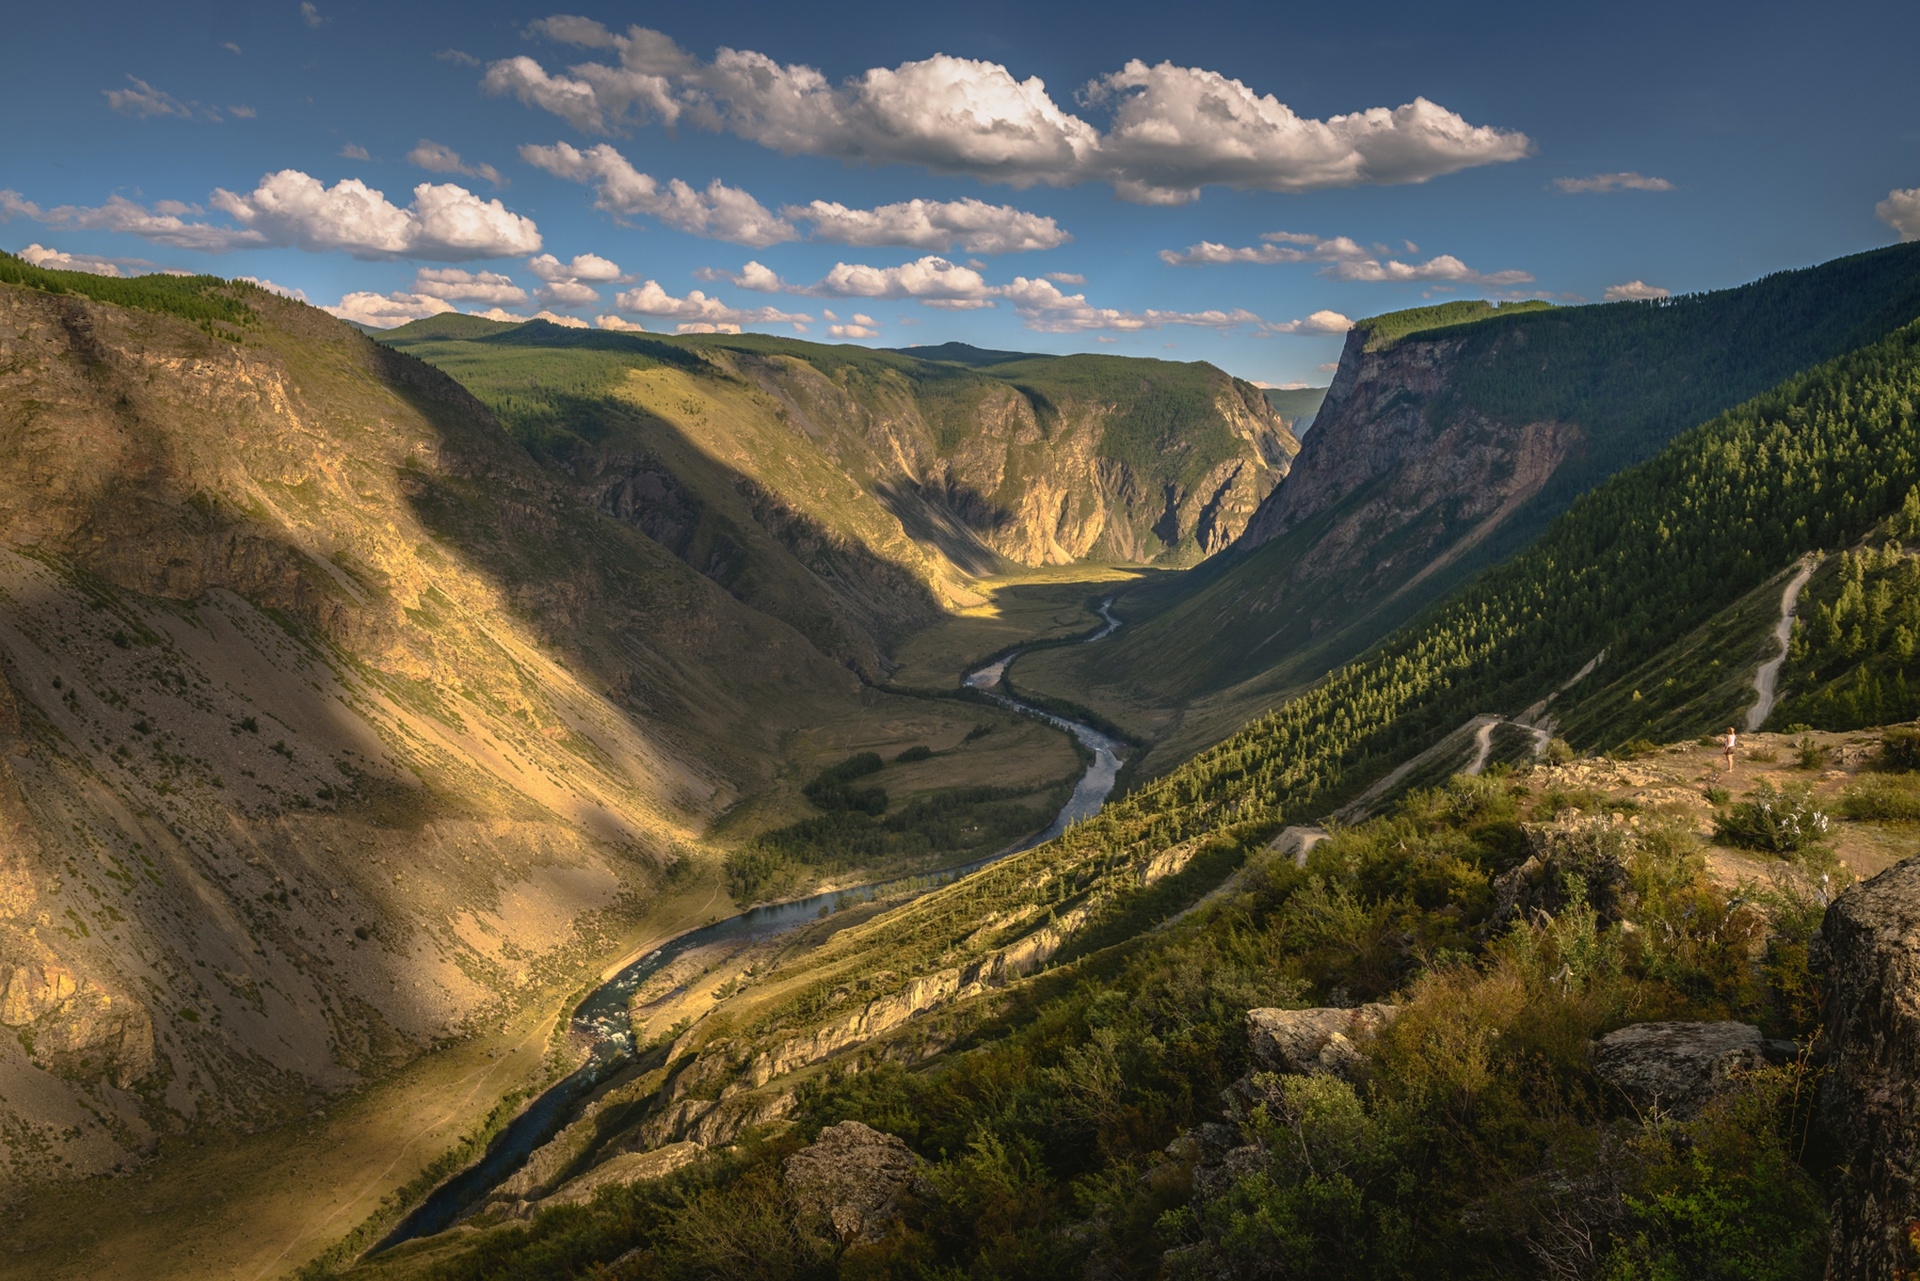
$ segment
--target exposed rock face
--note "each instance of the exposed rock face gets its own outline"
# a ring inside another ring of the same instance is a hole
[[[904,1141],[856,1121],[846,1121],[822,1130],[816,1142],[787,1159],[784,1182],[803,1215],[826,1220],[844,1242],[878,1240],[898,1213],[901,1196],[912,1186],[921,1162]]]
[[[535,1213],[553,1206],[589,1202],[602,1187],[637,1183],[660,1179],[700,1159],[707,1150],[698,1143],[683,1141],[645,1152],[618,1154],[567,1182],[550,1196],[536,1202],[522,1202],[516,1208],[515,1217],[532,1218]]]
[[[1737,1073],[1761,1067],[1765,1063],[1763,1038],[1756,1026],[1724,1020],[1720,1022],[1663,1022],[1636,1024],[1608,1034],[1594,1043],[1592,1054],[1596,1075],[1641,1111],[1656,1109],[1679,1116],[1691,1115],[1729,1083]]]
[[[1256,1062],[1269,1070],[1285,1073],[1346,1075],[1359,1061],[1357,1044],[1387,1025],[1399,1014],[1396,1006],[1370,1003],[1354,1008],[1320,1008],[1300,1010],[1261,1008],[1249,1010],[1247,1017],[1252,1053]]]
[[[1821,1113],[1837,1141],[1840,1168],[1832,1214],[1832,1235],[1827,1276],[1839,1279],[1892,1279],[1912,1276],[1920,1265],[1920,1099],[1920,858],[1911,858],[1840,895],[1826,912],[1822,933],[1830,958],[1825,997],[1825,1028],[1831,1067],[1821,1098]]]
[[[1584,889],[1584,900],[1604,926],[1622,920],[1638,902],[1629,882],[1627,861],[1634,841],[1630,827],[1605,815],[1589,816],[1575,815],[1549,823],[1522,825],[1529,855],[1523,863],[1494,881],[1495,907],[1489,929],[1500,929],[1513,920],[1530,918],[1536,912],[1555,915],[1571,903],[1570,888],[1577,881]]]
[[[1577,426],[1551,421],[1501,425],[1472,412],[1441,423],[1432,412],[1434,400],[1448,387],[1463,340],[1408,338],[1382,351],[1366,351],[1367,332],[1353,330],[1324,404],[1287,477],[1249,522],[1240,542],[1251,549],[1339,505],[1365,487],[1371,492],[1364,502],[1342,511],[1308,556],[1314,572],[1368,570],[1385,580],[1402,578],[1409,553],[1423,566],[1429,557],[1453,557],[1482,539],[1520,504],[1538,492],[1581,437]],[[1413,548],[1401,554],[1402,571],[1389,575],[1392,565],[1369,566],[1376,548],[1402,530],[1418,531]]]
[[[966,966],[950,968],[909,980],[900,991],[876,997],[853,1013],[819,1027],[806,1036],[791,1039],[755,1057],[747,1077],[753,1086],[763,1085],[775,1077],[822,1060],[843,1049],[860,1044],[904,1023],[915,1015],[1000,988],[1037,970],[1063,947],[1088,914],[1084,907],[1070,910],[1006,946],[993,951]]]

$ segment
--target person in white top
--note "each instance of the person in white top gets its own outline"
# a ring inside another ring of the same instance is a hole
[[[1724,742],[1724,750],[1725,772],[1732,772],[1737,743],[1737,735],[1734,727],[1729,727],[1726,732]]]

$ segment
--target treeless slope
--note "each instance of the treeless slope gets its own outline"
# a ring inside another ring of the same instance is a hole
[[[165,1131],[205,1119],[244,1123],[305,1111],[313,1091],[341,1088],[503,1002],[646,901],[675,842],[766,777],[783,733],[849,704],[858,682],[787,626],[746,608],[650,540],[576,502],[456,383],[308,308],[234,285],[238,321],[188,320],[5,284],[0,302],[0,1019],[0,1110],[7,1180],[116,1169]]]

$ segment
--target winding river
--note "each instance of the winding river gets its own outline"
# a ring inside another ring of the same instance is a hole
[[[1052,822],[1045,830],[989,857],[933,872],[821,893],[788,902],[759,906],[678,936],[619,969],[574,1010],[572,1029],[593,1044],[587,1061],[524,1108],[492,1142],[479,1160],[441,1184],[369,1253],[450,1228],[566,1125],[577,1103],[634,1053],[628,1014],[630,998],[644,980],[688,951],[718,942],[776,933],[809,922],[841,907],[907,890],[923,891],[947,884],[1002,858],[1052,840],[1072,825],[1097,813],[1113,789],[1121,763],[1122,743],[1086,724],[1022,702],[1000,689],[1007,668],[1025,650],[1015,650],[965,676],[965,685],[1014,710],[1041,718],[1075,736],[1095,757]],[[1123,624],[1111,612],[1111,597],[1097,605],[1104,626],[1080,639],[1083,644],[1103,640]]]

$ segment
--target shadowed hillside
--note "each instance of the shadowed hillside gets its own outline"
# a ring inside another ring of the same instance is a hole
[[[430,367],[371,342],[315,310],[239,284],[65,280],[67,293],[0,283],[0,986],[12,1035],[0,1039],[7,1179],[113,1170],[186,1124],[246,1125],[306,1112],[313,1096],[365,1079],[578,964],[577,951],[644,909],[689,836],[770,775],[786,734],[857,705],[857,681],[785,624],[748,609],[653,541],[575,501],[460,387]],[[127,308],[82,297],[107,287]]]

